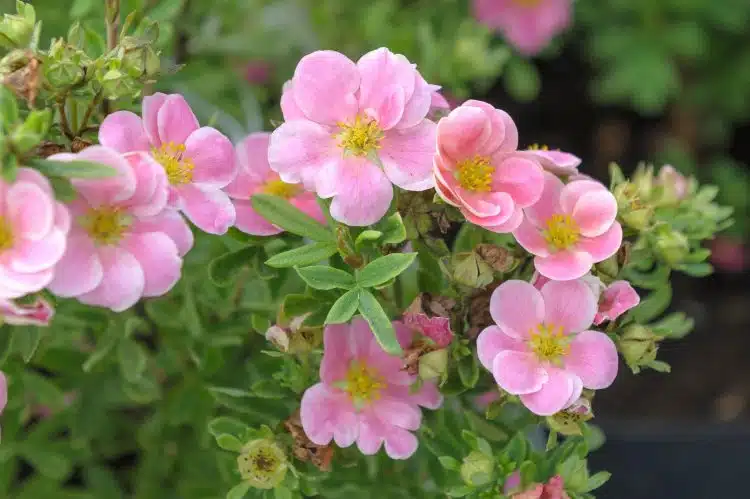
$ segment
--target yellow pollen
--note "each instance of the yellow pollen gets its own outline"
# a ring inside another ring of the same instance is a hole
[[[362,157],[378,150],[381,146],[380,142],[383,136],[383,132],[380,128],[377,122],[365,116],[357,115],[353,123],[349,124],[341,122],[337,124],[340,131],[333,136],[338,140],[338,145],[347,152],[352,155]]]
[[[569,339],[563,333],[562,327],[542,323],[530,331],[529,347],[537,356],[539,360],[559,364],[564,356],[569,353]]]
[[[126,230],[132,221],[131,217],[120,212],[118,208],[108,207],[102,207],[97,209],[93,209],[86,215],[81,218],[80,223],[95,242],[101,245],[117,244],[122,238]]]
[[[489,158],[480,156],[462,161],[457,165],[457,180],[462,188],[470,191],[481,192],[488,192],[491,190],[492,178],[495,168],[491,164]]]
[[[360,406],[368,404],[380,398],[380,391],[386,386],[380,376],[362,361],[354,361],[351,365],[347,373],[344,390],[350,394],[356,406]]]
[[[4,217],[0,217],[0,252],[7,250],[13,247],[14,240],[12,228],[10,224]]]
[[[543,231],[543,237],[552,248],[559,250],[564,250],[572,246],[577,243],[580,237],[579,227],[570,215],[563,215],[557,214],[549,218],[546,222],[547,229]]]
[[[172,142],[161,144],[161,148],[152,148],[152,155],[163,167],[169,180],[170,184],[175,185],[190,183],[193,178],[193,174],[194,164],[192,160],[184,155],[186,149],[184,144],[175,144]]]
[[[549,149],[547,145],[531,144],[528,149],[531,150],[538,151],[536,150],[544,151],[548,151]]]
[[[262,189],[263,192],[269,194],[277,196],[285,199],[289,199],[297,195],[301,188],[298,185],[286,183],[280,180],[272,180],[267,182],[266,182]]]
[[[542,0],[512,0],[512,2],[522,7],[530,8],[535,7],[539,4],[540,4]]]

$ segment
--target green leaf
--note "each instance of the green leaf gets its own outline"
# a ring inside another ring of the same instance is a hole
[[[506,89],[511,96],[515,99],[522,102],[527,102],[532,100],[538,95],[540,87],[540,80],[538,72],[535,66],[528,60],[518,57],[514,57],[508,63],[503,75]]]
[[[292,499],[293,497],[292,493],[288,488],[281,486],[279,486],[274,489],[274,499]]]
[[[126,339],[120,342],[117,349],[117,357],[121,372],[128,382],[135,382],[141,378],[147,366],[148,357],[142,346],[134,340]]]
[[[228,434],[233,435],[239,438],[244,436],[250,427],[244,423],[236,419],[228,417],[219,417],[212,420],[208,423],[208,431],[215,437],[224,434]]]
[[[229,387],[210,386],[206,388],[214,395],[218,394],[220,395],[224,395],[235,398],[252,398],[253,394],[247,391]]]
[[[247,247],[225,254],[214,259],[209,263],[208,272],[210,280],[216,285],[222,287],[230,285],[233,280],[236,276],[238,270],[248,265],[259,250],[256,246],[247,246]]]
[[[304,266],[317,263],[331,256],[337,252],[337,247],[335,242],[317,242],[312,244],[307,245],[274,255],[265,262],[268,266],[279,268],[284,268],[296,266]]]
[[[311,217],[299,210],[284,199],[279,197],[267,194],[255,194],[251,200],[253,207],[260,215],[276,225],[281,227],[287,231],[320,242],[328,242],[334,240],[334,236],[327,228]]]
[[[671,366],[667,363],[663,361],[658,360],[654,360],[647,364],[648,367],[658,372],[665,373],[671,373]]]
[[[228,434],[223,434],[216,437],[217,445],[221,448],[228,451],[237,452],[241,452],[243,445],[238,438],[232,435]]]
[[[589,492],[599,488],[607,482],[611,478],[611,473],[606,471],[601,471],[589,477],[585,486],[584,490],[581,492]]]
[[[659,336],[664,336],[673,339],[678,339],[682,338],[692,331],[694,324],[694,320],[682,312],[677,312],[667,316],[658,322],[650,325],[651,328],[654,333]]]
[[[439,456],[438,459],[440,463],[445,469],[452,470],[458,470],[460,467],[460,462],[454,458],[449,456]]]
[[[639,323],[646,323],[657,317],[666,310],[670,303],[672,296],[672,286],[668,283],[659,289],[653,292],[628,313],[633,320]]]
[[[677,266],[676,269],[690,276],[695,277],[705,277],[712,274],[714,271],[713,265],[703,262],[705,263],[699,263],[685,264]]]
[[[69,475],[74,464],[65,456],[55,452],[42,448],[36,446],[22,446],[19,452],[41,475],[56,481],[61,481]]]
[[[354,314],[357,310],[359,303],[359,288],[354,288],[344,294],[334,303],[325,320],[325,324],[341,324],[347,322]]]
[[[355,241],[355,248],[357,251],[361,251],[362,246],[368,242],[373,242],[378,240],[383,236],[382,232],[375,230],[363,230],[357,237]]]
[[[302,279],[312,288],[322,290],[329,290],[337,288],[350,289],[355,286],[355,280],[352,275],[342,270],[326,266],[311,266],[300,268],[295,266],[295,269]]]
[[[372,331],[378,342],[384,351],[392,355],[401,355],[403,352],[396,335],[393,325],[380,304],[372,293],[366,290],[361,290],[359,294],[359,310],[361,314],[369,324]]]
[[[243,499],[247,493],[251,486],[249,482],[242,482],[231,489],[227,494],[226,499]]]
[[[463,385],[468,388],[473,388],[478,382],[480,373],[477,360],[473,354],[461,359],[458,365],[458,370],[459,376]]]
[[[48,179],[55,195],[56,199],[62,202],[68,202],[73,200],[78,196],[69,179],[62,177],[49,176]]]
[[[409,267],[413,262],[418,253],[393,253],[374,260],[357,273],[357,282],[359,286],[367,288],[378,286],[396,277]]]
[[[41,327],[29,326],[27,327],[17,327],[12,329],[12,337],[11,342],[13,349],[19,353],[26,364],[32,359],[39,345],[41,337],[42,331]]]
[[[110,166],[83,160],[61,161],[37,158],[28,159],[28,164],[46,176],[52,176],[68,178],[96,178],[113,177],[118,175],[117,170]]]
[[[394,214],[382,220],[375,226],[382,234],[381,242],[384,244],[397,244],[403,242],[407,236],[406,229],[401,215],[397,211]]]
[[[445,492],[449,497],[463,497],[467,495],[473,491],[471,487],[463,485],[454,486],[449,489]]]
[[[317,298],[313,296],[298,294],[290,294],[285,297],[281,307],[283,314],[288,318],[300,316],[318,309],[321,305],[321,301]]]
[[[16,99],[13,93],[4,85],[0,85],[0,123],[3,128],[7,130],[17,122],[19,113]]]

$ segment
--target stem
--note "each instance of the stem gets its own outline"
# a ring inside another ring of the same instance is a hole
[[[107,48],[110,52],[115,49],[118,43],[118,35],[120,19],[120,0],[106,0],[105,20],[107,44]],[[110,113],[110,103],[106,98],[102,104],[102,110],[105,116]]]
[[[82,135],[87,128],[87,124],[93,113],[95,109],[101,101],[102,95],[102,91],[100,90],[89,105],[84,115],[77,133],[78,136]]]
[[[67,117],[65,109],[65,98],[57,102],[58,111],[60,115],[60,123],[64,134],[70,141],[75,137],[71,130]]]

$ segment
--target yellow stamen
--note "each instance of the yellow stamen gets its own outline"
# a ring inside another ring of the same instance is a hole
[[[360,406],[368,404],[380,398],[380,392],[386,386],[381,377],[363,361],[354,361],[351,365],[347,374],[344,390],[350,394],[356,406]]]
[[[338,123],[339,132],[333,136],[338,140],[338,145],[348,153],[357,156],[362,157],[378,150],[381,146],[381,140],[383,137],[383,132],[376,121],[361,115],[357,115],[353,123]]]
[[[492,178],[495,169],[490,162],[490,158],[479,156],[462,161],[457,166],[457,179],[462,188],[470,191],[481,192],[488,192],[491,190]]]
[[[171,185],[177,185],[186,184],[192,182],[194,165],[193,161],[184,154],[186,149],[184,144],[175,144],[172,142],[161,144],[161,148],[152,148],[152,155],[163,167]]]
[[[284,198],[285,199],[289,199],[297,195],[301,189],[299,185],[286,183],[280,180],[273,180],[266,182],[262,189],[263,192],[269,194]]]
[[[118,208],[108,207],[100,207],[102,208],[92,209],[88,214],[81,218],[80,222],[83,227],[95,242],[101,245],[107,245],[119,243],[133,219],[128,215],[121,213]]]
[[[549,324],[540,324],[535,328],[530,331],[529,347],[537,356],[542,361],[550,362],[554,364],[559,364],[564,356],[569,353],[569,338],[563,334],[562,327]]]
[[[577,224],[570,215],[563,215],[557,214],[546,220],[547,229],[543,232],[543,236],[549,245],[558,250],[564,250],[576,244],[580,238],[580,231]]]
[[[531,144],[528,149],[530,150],[537,151],[548,151],[549,149],[547,145]]]
[[[0,252],[7,250],[13,247],[14,241],[13,233],[12,228],[10,224],[4,217],[0,217]]]
[[[535,7],[539,4],[540,4],[542,0],[512,0],[512,2],[522,7],[529,8]]]

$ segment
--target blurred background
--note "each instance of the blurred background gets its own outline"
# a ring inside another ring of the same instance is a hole
[[[608,435],[608,444],[592,456],[592,468],[612,470],[614,477],[598,494],[605,499],[743,497],[750,443],[750,168],[750,0],[367,0],[122,0],[122,9],[160,22],[159,44],[168,70],[153,88],[184,93],[203,123],[209,121],[236,141],[251,131],[270,130],[281,118],[278,108],[281,87],[302,55],[321,48],[337,49],[354,59],[381,45],[408,56],[430,83],[441,85],[443,95],[453,107],[468,98],[482,99],[508,111],[518,123],[522,147],[537,143],[572,152],[583,158],[582,171],[604,180],[609,162],[618,161],[627,172],[643,160],[672,164],[680,171],[721,187],[719,202],[735,207],[735,225],[711,243],[716,274],[700,281],[684,278],[675,283],[674,308],[695,317],[696,328],[687,339],[663,346],[659,356],[672,365],[672,374],[623,372],[614,386],[596,398],[596,418]],[[92,38],[103,32],[103,0],[34,0],[38,18],[43,20],[44,47],[50,38],[64,36],[73,20],[80,20]],[[537,33],[539,46],[531,49],[519,39],[518,31]],[[13,10],[14,1],[0,0],[3,13]]]

